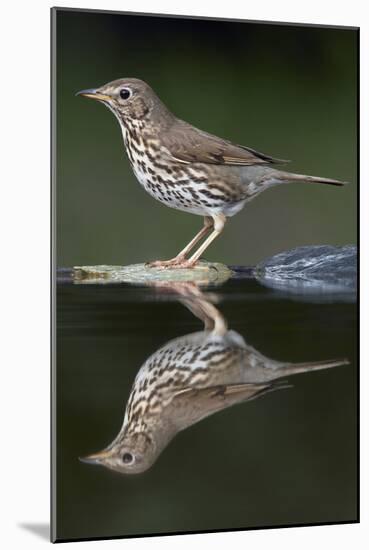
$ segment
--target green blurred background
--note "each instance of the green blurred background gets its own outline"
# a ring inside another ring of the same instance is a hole
[[[201,218],[165,207],[145,193],[133,175],[124,151],[120,130],[114,116],[103,106],[73,95],[77,90],[101,85],[116,78],[131,76],[146,80],[176,115],[203,129],[277,157],[292,159],[289,170],[341,179],[352,183],[344,188],[326,186],[290,185],[272,189],[261,195],[230,221],[224,234],[207,252],[207,258],[233,264],[252,264],[276,252],[299,245],[323,243],[340,244],[356,242],[356,166],[357,30],[187,19],[57,10],[57,262],[59,266],[90,264],[124,264],[153,259],[173,257],[195,233],[202,224]]]

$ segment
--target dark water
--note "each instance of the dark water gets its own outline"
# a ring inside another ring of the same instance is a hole
[[[138,475],[123,475],[103,467],[82,463],[77,458],[104,449],[121,429],[126,403],[135,377],[145,360],[168,341],[203,329],[202,323],[174,293],[157,289],[118,285],[75,285],[61,282],[58,286],[57,356],[57,535],[59,539],[164,533],[356,520],[357,447],[356,360],[356,307],[353,301],[336,298],[320,300],[282,294],[248,278],[231,280],[221,287],[202,290],[206,300],[215,305],[233,331],[262,356],[283,362],[307,362],[347,358],[350,364],[288,377],[290,387],[223,410],[178,433],[148,470]]]

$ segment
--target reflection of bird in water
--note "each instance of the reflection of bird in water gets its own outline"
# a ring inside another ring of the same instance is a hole
[[[347,364],[347,360],[332,360],[316,362],[298,363],[279,362],[266,357],[245,342],[241,335],[232,330],[228,330],[224,319],[220,313],[204,296],[198,289],[187,283],[175,284],[174,290],[181,294],[180,301],[204,322],[205,327],[203,331],[183,336],[170,341],[150,356],[138,372],[129,397],[122,427],[114,441],[104,450],[80,460],[84,462],[102,465],[122,473],[139,473],[151,467],[161,452],[178,432],[214,413],[235,404],[250,400],[273,390],[288,387],[286,383],[276,381],[287,376]]]

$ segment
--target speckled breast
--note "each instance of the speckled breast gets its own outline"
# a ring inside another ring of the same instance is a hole
[[[222,177],[217,177],[213,167],[202,164],[187,164],[176,161],[160,143],[160,141],[145,130],[144,126],[140,126],[140,122],[134,121],[136,123],[123,128],[123,137],[128,157],[134,173],[139,182],[149,194],[157,200],[170,207],[191,213],[204,216],[222,212],[226,209],[232,210],[234,206],[239,204],[239,191],[235,192],[224,182]]]

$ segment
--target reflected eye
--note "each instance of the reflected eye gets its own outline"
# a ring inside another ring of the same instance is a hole
[[[133,455],[131,453],[127,452],[123,454],[122,459],[123,463],[128,464],[132,463],[134,459]]]
[[[119,93],[120,93],[120,96],[123,100],[127,100],[132,95],[130,90],[127,88],[122,88]]]

